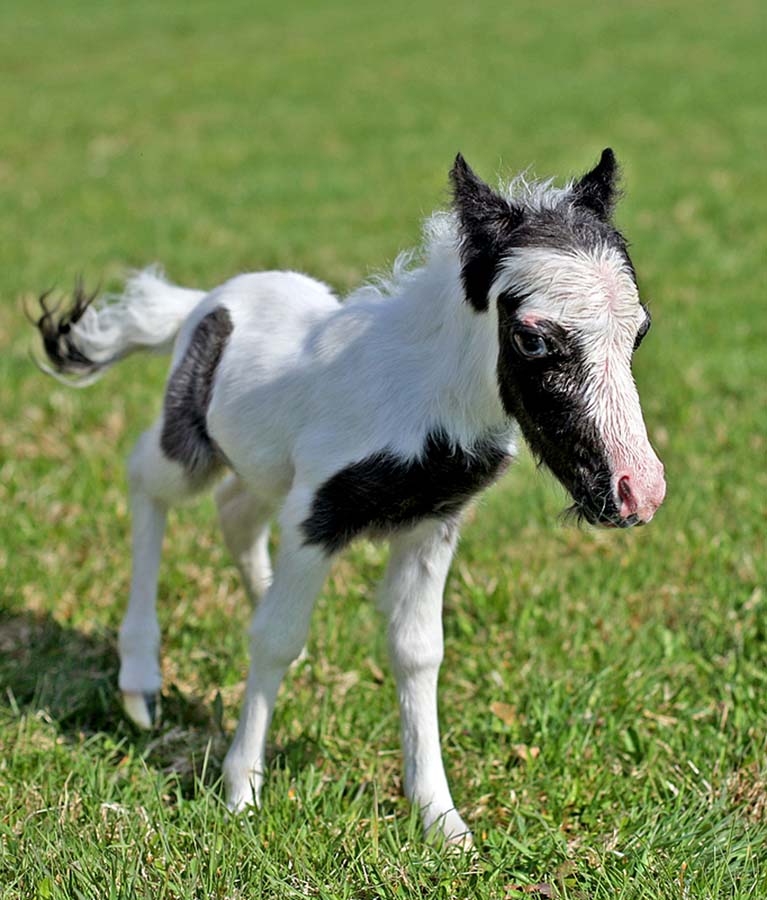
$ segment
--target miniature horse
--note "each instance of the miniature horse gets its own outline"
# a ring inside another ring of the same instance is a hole
[[[473,496],[499,478],[513,457],[519,433],[571,494],[575,513],[595,525],[626,527],[649,522],[665,496],[664,469],[649,443],[631,370],[632,355],[650,326],[624,239],[612,222],[618,167],[609,148],[592,171],[562,188],[518,178],[498,193],[478,178],[459,154],[451,171],[453,208],[428,218],[419,262],[401,256],[390,278],[363,286],[341,304],[324,284],[292,271],[242,274],[210,292],[174,287],[151,269],[134,276],[122,297],[96,303],[79,289],[70,309],[60,314],[45,303],[38,323],[52,371],[88,382],[131,351],[174,349],[162,415],[139,439],[129,463],[133,558],[129,605],[119,633],[120,685],[128,715],[142,727],[153,725],[161,683],[156,596],[162,542],[168,507],[208,486],[224,471],[216,495],[224,536],[256,607],[250,631],[251,662],[239,726],[223,767],[231,810],[258,803],[264,774],[266,738],[280,682],[305,644],[312,608],[335,555],[358,536],[387,538],[391,552],[378,603],[388,622],[388,640],[401,711],[406,794],[420,809],[426,832],[454,841],[470,840],[469,830],[454,806],[442,764],[438,731],[437,680],[443,653],[442,594],[463,511]],[[278,518],[281,537],[274,575],[268,553],[268,523]]]

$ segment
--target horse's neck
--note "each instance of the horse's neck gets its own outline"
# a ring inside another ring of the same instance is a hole
[[[385,353],[402,391],[401,397],[393,400],[403,404],[403,414],[409,406],[427,419],[428,430],[441,428],[458,444],[468,446],[492,432],[501,432],[510,425],[500,403],[497,379],[497,317],[494,308],[479,314],[465,301],[457,257],[441,254],[393,285],[390,295],[377,304],[379,319],[377,332],[370,337],[376,345],[376,352]]]

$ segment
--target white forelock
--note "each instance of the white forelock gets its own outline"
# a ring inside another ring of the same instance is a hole
[[[554,179],[534,180],[528,180],[528,174],[525,170],[509,181],[501,184],[500,193],[508,201],[519,207],[537,212],[558,207],[565,201],[572,197],[573,181],[568,182],[562,187],[555,186]]]

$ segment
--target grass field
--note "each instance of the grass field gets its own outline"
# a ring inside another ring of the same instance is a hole
[[[354,898],[767,898],[767,606],[765,570],[767,323],[765,304],[767,77],[765,14],[759,2],[535,3],[348,3],[148,2],[124,4],[6,0],[0,7],[0,782],[0,898]],[[133,358],[86,392],[68,391],[34,369],[22,303],[43,288],[67,289],[77,274],[112,287],[126,267],[160,260],[178,282],[209,287],[239,270],[272,267],[302,268],[346,291],[417,240],[420,217],[446,200],[446,174],[457,149],[486,177],[534,164],[539,174],[571,175],[586,169],[609,144],[623,161],[627,194],[620,211],[655,328],[637,356],[636,372],[650,433],[667,467],[668,500],[651,527],[627,533],[578,530],[557,520],[564,494],[526,458],[477,506],[468,523],[446,592],[446,660],[441,681],[443,743],[453,795],[476,835],[476,855],[450,855],[425,845],[401,792],[397,713],[380,623],[369,599],[387,553],[363,543],[339,560],[316,611],[308,657],[285,682],[271,734],[271,768],[263,811],[248,821],[227,818],[217,778],[236,717],[247,664],[247,602],[221,545],[210,500],[173,514],[160,587],[166,690],[162,728],[140,735],[122,718],[116,693],[115,635],[127,593],[128,561],[124,455],[158,407],[166,360]]]

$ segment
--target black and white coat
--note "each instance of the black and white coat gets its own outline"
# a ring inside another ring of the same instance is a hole
[[[521,434],[572,494],[575,510],[592,523],[621,527],[649,521],[664,496],[663,468],[649,444],[631,371],[631,355],[649,326],[624,240],[611,221],[616,170],[612,151],[605,151],[595,170],[563,188],[517,179],[498,193],[482,182],[459,155],[451,173],[455,206],[428,219],[420,261],[401,258],[389,279],[364,286],[341,303],[323,283],[289,271],[241,275],[209,293],[172,286],[151,269],[132,278],[122,298],[92,305],[82,295],[64,316],[45,310],[38,324],[54,371],[88,379],[134,349],[174,347],[162,416],[139,440],[129,464],[133,533],[133,574],[128,609],[120,633],[120,684],[128,713],[139,725],[152,725],[161,683],[155,601],[161,546],[168,507],[227,473],[216,489],[223,532],[250,594],[259,601],[250,630],[251,664],[240,723],[224,767],[231,809],[258,803],[266,765],[266,736],[280,682],[305,643],[311,612],[334,555],[357,536],[386,537],[392,552],[379,594],[400,698],[406,793],[421,810],[426,831],[465,841],[470,832],[452,802],[441,759],[437,713],[437,678],[443,650],[441,615],[443,588],[465,504],[505,471]],[[267,533],[273,517],[280,523],[279,558],[272,574]]]

